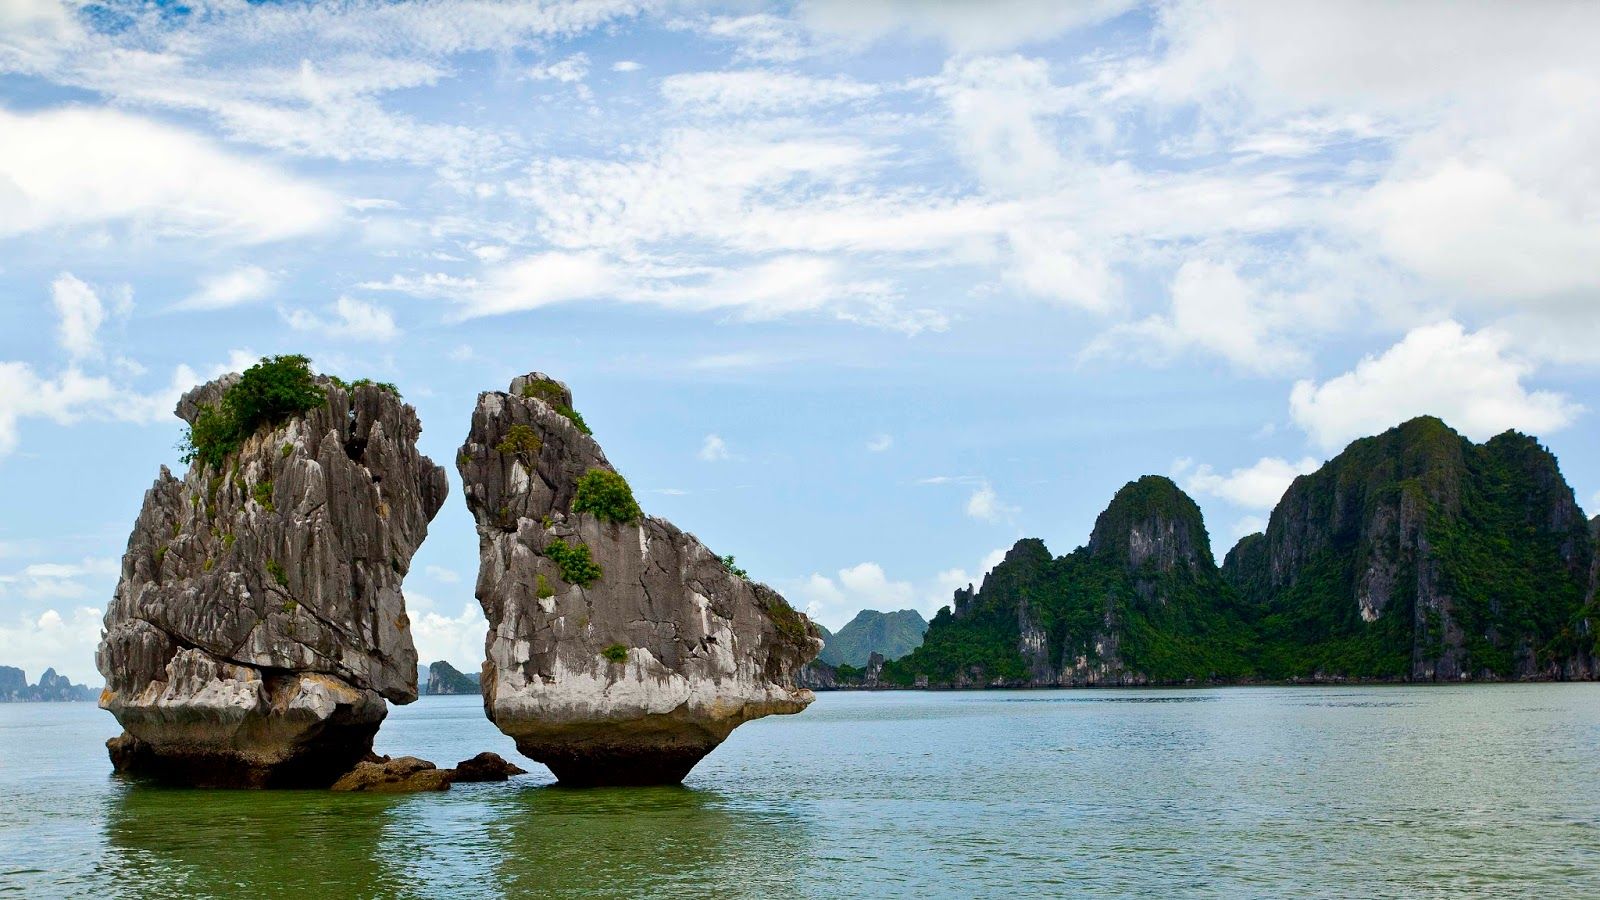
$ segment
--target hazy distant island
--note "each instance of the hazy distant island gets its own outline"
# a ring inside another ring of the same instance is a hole
[[[1020,539],[977,589],[964,588],[933,619],[920,646],[900,659],[872,660],[863,672],[840,666],[825,685],[811,667],[813,687],[1032,687],[1305,681],[1591,680],[1597,678],[1596,584],[1600,577],[1600,519],[1586,521],[1553,455],[1533,437],[1510,431],[1477,445],[1433,417],[1421,417],[1352,444],[1318,471],[1298,478],[1273,510],[1266,531],[1244,537],[1217,566],[1199,507],[1169,478],[1148,475],[1123,487],[1097,521],[1087,545],[1055,558],[1040,539]]]
[[[29,685],[24,669],[0,665],[0,702],[58,702],[63,701],[82,702],[98,700],[99,691],[91,687],[72,683],[66,676],[58,675],[53,667],[46,669],[37,684]]]
[[[476,695],[480,693],[480,675],[476,673],[467,674],[455,669],[448,661],[440,660],[425,666],[419,666],[419,693],[425,695]]]

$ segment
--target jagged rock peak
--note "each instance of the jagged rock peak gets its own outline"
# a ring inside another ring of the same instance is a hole
[[[1097,519],[1088,547],[1095,556],[1115,558],[1131,570],[1150,566],[1161,573],[1181,568],[1208,570],[1216,568],[1201,511],[1192,499],[1167,477],[1150,475],[1124,485]]]
[[[100,704],[115,715],[126,731],[109,745],[118,770],[195,784],[240,786],[327,785],[366,755],[389,702],[408,703],[417,697],[417,661],[401,589],[403,579],[449,489],[444,470],[416,450],[421,424],[390,385],[345,382],[311,373],[304,357],[279,357],[192,390],[178,404],[177,415],[192,426],[193,461],[181,479],[163,466],[134,525],[96,660],[108,683]]]
[[[796,681],[801,666],[816,656],[822,645],[815,627],[773,590],[750,579],[687,532],[640,511],[625,480],[617,474],[577,413],[567,386],[539,372],[515,378],[510,391],[481,394],[457,462],[481,539],[477,595],[490,625],[482,688],[487,715],[531,758],[544,763],[565,783],[676,783],[740,723],[765,715],[800,712],[813,698]]]

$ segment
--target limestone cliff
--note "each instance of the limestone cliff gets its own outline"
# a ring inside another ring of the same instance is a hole
[[[1263,619],[1264,673],[1277,678],[1350,677],[1437,680],[1587,677],[1594,642],[1581,611],[1590,593],[1594,538],[1554,457],[1533,438],[1510,431],[1478,445],[1429,416],[1355,442],[1317,472],[1297,479],[1271,514],[1266,533],[1244,539],[1228,556],[1224,573]]]
[[[126,733],[109,743],[118,770],[200,785],[326,786],[367,754],[388,702],[415,700],[417,661],[400,586],[448,490],[445,472],[416,450],[420,426],[414,411],[390,387],[313,378],[300,358],[281,358],[197,388],[182,399],[177,412],[199,434],[239,404],[238,384],[272,400],[282,386],[259,379],[263,371],[296,379],[309,408],[238,429],[231,444],[208,444],[180,479],[163,467],[134,525],[96,660],[107,682],[100,704],[116,716]]]
[[[741,723],[764,715],[800,712],[813,697],[796,682],[799,669],[821,649],[815,627],[774,591],[743,576],[691,536],[665,521],[643,514],[575,410],[567,386],[536,372],[513,380],[509,392],[481,394],[457,462],[480,537],[480,569],[476,593],[490,625],[483,688],[486,714],[530,756],[568,784],[676,782]]]
[[[921,647],[904,659],[885,663],[883,681],[960,687],[1122,685],[1228,680],[1249,676],[1244,650],[1250,629],[1242,619],[1236,594],[1220,578],[1199,509],[1170,479],[1151,475],[1125,485],[1098,518],[1087,545],[1063,557],[1053,558],[1041,540],[1023,538],[986,577],[980,587],[957,590],[953,604],[934,616]]]

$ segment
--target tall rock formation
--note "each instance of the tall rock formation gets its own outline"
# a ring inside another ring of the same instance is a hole
[[[1055,559],[1039,539],[1021,539],[986,577],[980,590],[958,589],[953,604],[935,616],[920,648],[904,659],[886,663],[883,678],[898,683],[963,686],[1121,685],[1235,679],[1251,674],[1245,651],[1251,633],[1234,591],[1220,578],[1198,506],[1169,479],[1151,475],[1123,487],[1098,519],[1087,546]]]
[[[277,358],[198,388],[182,398],[177,411],[203,449],[180,480],[163,467],[134,526],[96,660],[107,683],[100,705],[114,714],[126,731],[108,744],[117,770],[198,785],[326,786],[368,753],[388,702],[409,703],[417,696],[417,661],[400,585],[448,490],[445,472],[416,450],[420,426],[414,411],[390,387],[311,376],[302,357]],[[280,408],[284,395],[304,398],[287,414]]]
[[[483,688],[486,714],[515,741],[520,752],[548,766],[564,784],[676,783],[739,724],[761,716],[800,712],[813,697],[795,682],[800,668],[821,649],[815,626],[768,587],[749,580],[690,535],[641,511],[574,409],[566,386],[540,373],[515,378],[508,393],[482,393],[457,462],[481,541],[477,594],[490,625]]]
[[[1510,431],[1477,445],[1430,416],[1357,441],[1315,473],[1297,479],[1271,514],[1266,533],[1245,538],[1226,558],[1225,575],[1264,619],[1265,673],[1278,678],[1350,677],[1437,680],[1583,677],[1583,607],[1590,594],[1595,540],[1553,456],[1532,437]]]

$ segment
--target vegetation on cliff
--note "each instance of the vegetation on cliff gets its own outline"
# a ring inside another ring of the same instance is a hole
[[[1057,559],[1036,539],[1021,540],[976,590],[957,590],[953,604],[936,614],[918,651],[885,667],[885,678],[901,684],[1126,684],[1229,680],[1593,677],[1598,647],[1593,626],[1596,541],[1552,455],[1533,438],[1512,431],[1476,445],[1436,419],[1424,417],[1355,443],[1317,472],[1297,479],[1273,512],[1266,533],[1244,537],[1216,567],[1198,507],[1168,479],[1150,476],[1125,486],[1098,520],[1088,545]]]

